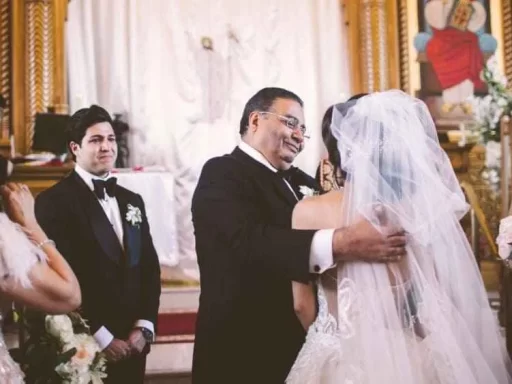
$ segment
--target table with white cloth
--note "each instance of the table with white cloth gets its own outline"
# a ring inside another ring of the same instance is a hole
[[[171,173],[163,171],[153,170],[136,171],[121,169],[113,170],[113,174],[118,180],[118,184],[132,191],[141,195],[144,201],[148,221],[154,245],[161,264],[167,266],[176,266],[179,261],[178,249],[177,244],[176,213],[174,197],[174,179]]]

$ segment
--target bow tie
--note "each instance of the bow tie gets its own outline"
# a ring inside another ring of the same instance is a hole
[[[94,179],[92,180],[94,187],[94,192],[98,198],[99,199],[101,200],[105,198],[105,190],[107,194],[107,195],[111,197],[114,197],[117,183],[117,178],[113,177],[110,178],[106,180]]]
[[[292,176],[294,172],[294,168],[293,167],[289,169],[284,171],[278,171],[277,174],[280,177],[284,179],[289,182],[290,182]]]

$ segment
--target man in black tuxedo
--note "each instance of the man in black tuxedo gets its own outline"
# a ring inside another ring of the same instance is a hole
[[[155,332],[161,287],[159,262],[152,241],[143,201],[140,195],[116,185],[116,180],[110,173],[116,161],[117,145],[110,115],[102,108],[94,105],[76,112],[70,119],[68,145],[76,164],[74,171],[61,181],[38,196],[36,202],[36,215],[43,229],[56,243],[57,247],[70,264],[78,278],[82,292],[82,311],[91,328],[92,333],[107,357],[107,383],[124,384],[142,384],[144,380],[146,357]]]
[[[388,262],[398,260],[405,255],[405,237],[401,232],[384,237],[364,219],[347,228],[315,231],[291,229],[292,210],[305,189],[300,186],[318,189],[315,180],[291,165],[296,156],[303,148],[306,135],[302,100],[294,94],[281,88],[265,88],[254,95],[246,104],[240,124],[241,143],[231,154],[212,159],[205,164],[193,197],[192,210],[201,283],[201,292],[196,331],[192,379],[194,384],[226,383],[263,384],[283,383],[304,341],[305,332],[294,313],[291,281],[309,283],[311,273],[322,273],[338,261],[359,260]]]

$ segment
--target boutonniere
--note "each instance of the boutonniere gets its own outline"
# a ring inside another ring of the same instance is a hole
[[[127,207],[127,211],[125,219],[128,222],[133,226],[137,226],[137,228],[142,221],[142,217],[141,210],[137,207],[134,206],[128,203]]]
[[[300,193],[305,197],[303,198],[319,195],[319,191],[317,191],[312,188],[308,187],[304,185],[299,186],[299,188]]]

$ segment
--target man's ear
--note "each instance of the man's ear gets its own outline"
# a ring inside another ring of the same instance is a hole
[[[261,116],[258,112],[254,111],[249,115],[248,124],[248,130],[255,132],[258,128],[260,122],[260,118]]]
[[[69,150],[70,150],[72,154],[76,156],[78,151],[79,151],[80,147],[81,146],[77,143],[73,141],[72,140],[69,144]]]

